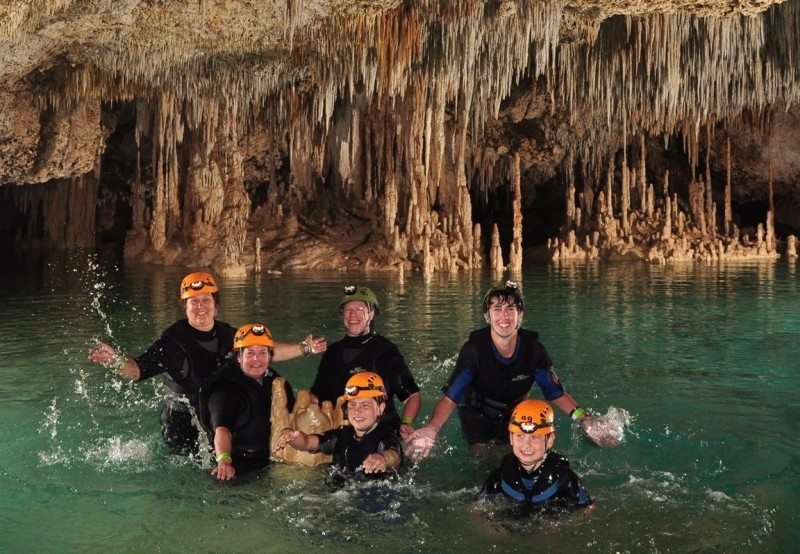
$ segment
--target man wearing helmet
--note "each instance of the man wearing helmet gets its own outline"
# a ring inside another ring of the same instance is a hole
[[[213,276],[206,272],[194,272],[184,277],[179,290],[180,298],[186,317],[173,324],[142,354],[135,358],[127,357],[105,342],[99,341],[89,354],[90,361],[115,368],[121,376],[134,381],[141,381],[164,373],[165,396],[161,417],[163,438],[173,452],[185,454],[196,452],[198,447],[198,430],[193,422],[193,410],[198,410],[197,393],[211,374],[215,372],[232,349],[235,328],[215,319],[219,302],[219,290]],[[326,348],[325,339],[316,339],[310,335],[300,344],[276,343],[273,361],[287,360],[303,355],[322,352]]]
[[[523,320],[524,300],[515,282],[508,281],[489,290],[484,298],[483,309],[487,327],[472,332],[467,342],[461,349],[454,369],[443,391],[444,395],[438,402],[428,423],[413,433],[407,440],[413,444],[412,454],[418,458],[426,457],[433,445],[440,429],[457,408],[462,430],[470,446],[481,445],[492,441],[504,443],[506,426],[512,407],[526,397],[534,383],[538,385],[546,399],[583,424],[591,420],[577,403],[565,390],[554,370],[552,361],[543,345],[539,342],[537,333],[520,328]]]
[[[385,476],[387,470],[397,470],[402,462],[402,450],[397,435],[380,417],[384,411],[388,397],[384,382],[380,376],[373,372],[360,372],[350,378],[343,389],[346,402],[343,406],[346,418],[350,425],[328,431],[320,435],[308,434],[292,429],[284,429],[276,441],[274,449],[277,453],[287,444],[299,450],[315,453],[320,452],[333,456],[333,467],[348,476],[360,470],[369,475]]]
[[[347,286],[340,300],[341,318],[347,334],[344,338],[331,344],[321,359],[317,375],[310,391],[319,403],[328,400],[335,404],[346,382],[354,375],[362,371],[370,371],[379,374],[386,385],[388,398],[385,409],[384,419],[404,437],[411,433],[421,405],[421,394],[402,355],[396,345],[381,335],[374,332],[372,327],[379,310],[378,300],[374,292],[366,287]],[[398,414],[392,399],[396,396],[403,404],[402,418]]]
[[[240,474],[265,467],[269,462],[270,419],[273,381],[280,376],[269,367],[276,344],[265,325],[258,323],[251,323],[238,328],[233,345],[236,356],[210,377],[200,391],[200,420],[213,442],[217,464],[211,474],[219,480],[229,480]],[[290,384],[285,382],[287,406],[290,410],[295,401]]]
[[[551,450],[555,440],[554,412],[545,401],[529,399],[521,402],[514,409],[507,427],[512,453],[505,456],[499,467],[490,474],[481,491],[482,496],[492,496],[500,494],[529,508],[552,507],[568,508],[589,506],[593,501],[575,473],[570,469],[568,461],[562,456]]]

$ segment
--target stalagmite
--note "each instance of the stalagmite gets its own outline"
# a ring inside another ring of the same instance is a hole
[[[500,243],[499,232],[497,224],[494,224],[492,228],[492,232],[490,256],[490,268],[493,274],[502,273],[504,266],[502,256],[502,252]]]
[[[786,257],[792,259],[798,256],[796,248],[796,239],[795,235],[789,235],[787,238],[787,244]]]
[[[730,137],[726,137],[726,183],[724,195],[724,228],[726,236],[730,236],[732,232],[732,206],[731,183],[731,150]]]
[[[769,207],[766,218],[766,247],[768,252],[776,252],[776,244],[774,224],[774,216],[775,212],[774,201],[774,197],[773,176],[774,172],[772,159],[770,159],[768,169],[768,203]]]
[[[521,206],[522,202],[521,191],[520,159],[519,154],[515,154],[512,163],[511,179],[512,193],[512,216],[513,220],[512,239],[509,250],[509,262],[508,267],[509,271],[519,273],[522,267],[522,211]],[[574,185],[567,188],[572,191],[574,197]],[[571,206],[574,210],[574,199]]]

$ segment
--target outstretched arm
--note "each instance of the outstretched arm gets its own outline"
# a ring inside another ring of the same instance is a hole
[[[110,345],[102,341],[98,340],[95,346],[89,352],[89,360],[96,363],[115,369],[119,375],[127,379],[135,381],[139,380],[141,376],[141,371],[139,366],[135,360],[119,353]]]
[[[288,360],[303,356],[323,353],[327,348],[327,344],[324,337],[319,337],[309,334],[304,340],[299,343],[288,343],[276,342],[274,352],[273,361],[279,362]]]
[[[319,445],[319,437],[314,434],[307,434],[295,429],[285,428],[281,433],[276,440],[273,450],[276,453],[283,449],[287,444],[297,450],[309,452],[317,449]]]
[[[232,437],[228,428],[224,427],[215,427],[214,444],[216,456],[217,466],[212,470],[211,475],[222,481],[233,479],[235,476],[235,468],[233,467],[231,455],[232,443]]]
[[[430,419],[428,423],[410,434],[406,440],[406,454],[414,461],[418,461],[423,459],[428,456],[435,443],[439,432],[444,424],[456,408],[457,404],[445,395],[437,403]]]
[[[581,427],[584,434],[590,441],[601,448],[619,446],[621,443],[618,426],[614,425],[605,418],[599,416],[591,415],[579,405],[566,391],[564,395],[552,401],[561,410],[575,420],[580,422]]]

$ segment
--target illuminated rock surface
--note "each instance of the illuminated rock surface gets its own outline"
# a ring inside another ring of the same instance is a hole
[[[519,268],[523,246],[551,244],[538,253],[562,260],[613,256],[654,260],[775,257],[800,227],[800,149],[798,66],[800,58],[800,2],[730,1],[595,2],[334,0],[268,2],[145,0],[29,0],[0,5],[0,238],[8,248],[74,247],[123,242],[126,258],[168,264],[208,265],[225,274],[243,274],[256,264],[265,269],[303,267],[446,271],[485,266]]]

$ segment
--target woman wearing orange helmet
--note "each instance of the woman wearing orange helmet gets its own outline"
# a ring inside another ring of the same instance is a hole
[[[206,272],[196,272],[186,275],[180,285],[179,294],[186,317],[173,324],[142,354],[135,358],[125,356],[106,343],[99,340],[88,356],[91,361],[115,368],[121,376],[134,381],[141,381],[163,373],[165,389],[164,405],[161,416],[163,437],[174,453],[192,453],[198,450],[198,430],[193,422],[193,414],[197,409],[197,393],[206,380],[220,365],[232,349],[235,330],[231,325],[215,320],[219,301],[218,286],[213,276]],[[308,354],[322,352],[326,349],[325,339],[314,339],[311,335],[300,344],[276,343],[274,361],[285,360]]]
[[[310,452],[320,452],[333,456],[332,464],[337,476],[348,477],[361,471],[365,474],[382,477],[390,470],[397,470],[402,462],[402,450],[398,436],[388,424],[379,419],[386,407],[387,393],[383,380],[377,373],[364,371],[353,375],[347,382],[344,389],[345,403],[343,407],[349,425],[320,434],[308,434],[292,429],[284,429],[273,447],[277,453],[287,444],[299,450]]]
[[[212,475],[220,480],[229,480],[240,474],[265,467],[269,462],[270,419],[273,381],[280,376],[269,367],[276,344],[265,325],[258,323],[252,323],[239,327],[232,344],[237,355],[209,378],[200,392],[200,419],[213,442],[217,465],[212,471]],[[288,408],[292,408],[294,398],[291,386],[285,381],[285,390]]]
[[[514,408],[508,425],[509,439],[513,452],[505,456],[497,469],[490,474],[481,491],[481,496],[492,496],[500,494],[528,508],[567,508],[589,506],[593,502],[577,476],[570,468],[567,459],[551,450],[555,441],[554,411],[546,401],[530,399],[521,402]]]

